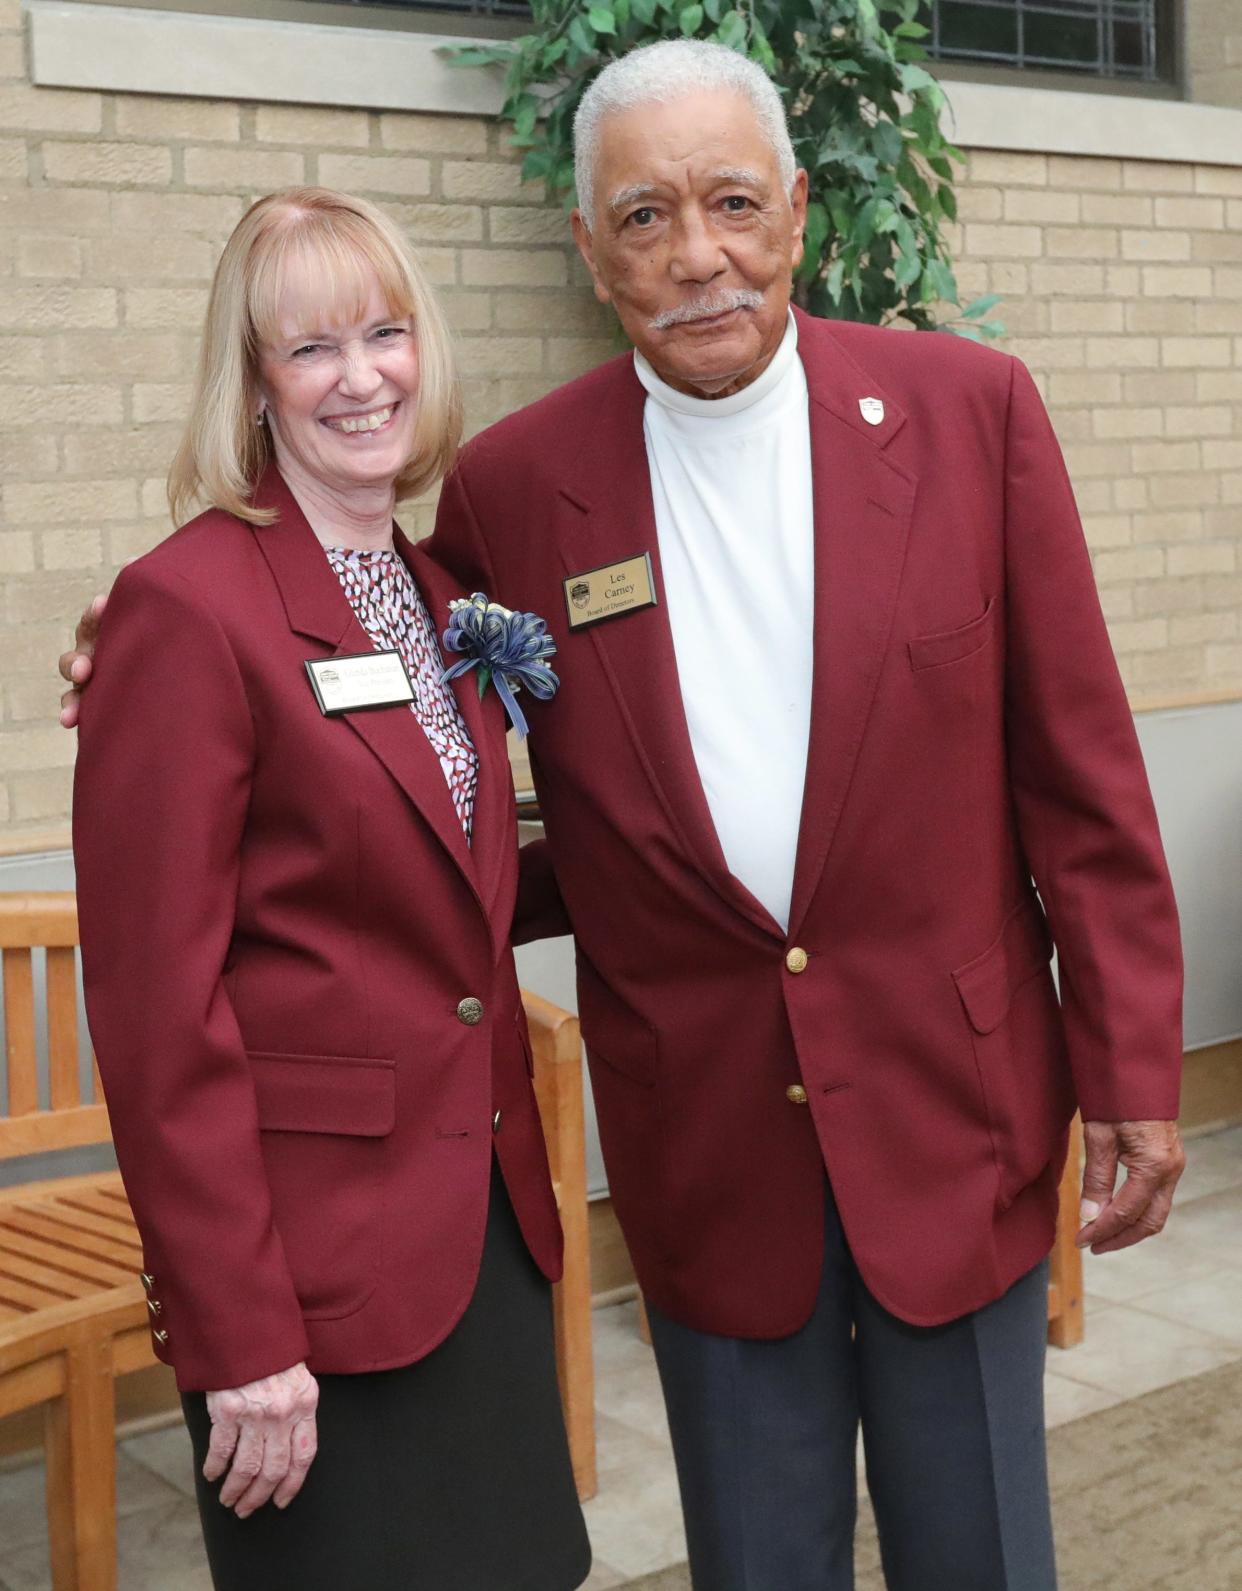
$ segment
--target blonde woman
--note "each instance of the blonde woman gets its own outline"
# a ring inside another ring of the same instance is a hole
[[[557,1398],[548,1286],[560,1264],[560,1236],[529,1073],[529,1054],[509,940],[519,879],[503,706],[470,676],[445,686],[438,637],[460,592],[393,526],[394,501],[433,486],[452,460],[462,422],[445,322],[398,229],[369,203],[315,188],[263,198],[229,238],[213,283],[191,418],[169,480],[175,518],[197,499],[212,505],[120,575],[103,621],[93,685],[81,707],[75,838],[87,1001],[121,1166],[141,1233],[155,1349],[175,1369],[196,1453],[200,1508],[214,1583],[222,1591],[572,1591],[590,1567]]]

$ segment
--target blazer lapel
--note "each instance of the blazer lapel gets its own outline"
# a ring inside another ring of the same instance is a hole
[[[798,313],[799,349],[808,378],[815,521],[815,638],[808,759],[791,910],[790,939],[795,937],[823,873],[862,743],[889,640],[917,483],[883,451],[904,423],[904,413],[846,354],[824,325]],[[885,408],[877,426],[864,421],[859,405],[862,398],[880,398]]]
[[[254,494],[258,506],[277,510],[275,522],[255,529],[256,540],[279,588],[291,629],[327,647],[337,656],[372,651],[373,643],[358,622],[334,572],[292,493],[275,468],[269,466]],[[376,755],[417,810],[461,871],[486,912],[478,874],[436,754],[407,707],[343,713],[342,718]],[[486,815],[476,812],[476,830],[486,827]]]
[[[490,913],[502,880],[505,855],[517,843],[509,822],[516,808],[507,747],[507,716],[496,690],[489,688],[480,700],[475,670],[456,677],[447,687],[453,692],[478,755],[479,762],[470,851],[481,900]],[[396,546],[410,568],[427,605],[438,642],[449,621],[449,601],[468,595],[421,547],[412,544],[398,529],[395,533]],[[454,823],[460,836],[462,830],[454,812]],[[500,601],[496,593],[487,594]]]
[[[644,390],[628,361],[618,365],[618,378],[590,429],[590,441],[577,458],[561,492],[573,507],[563,510],[561,553],[566,577],[650,552],[657,605],[595,624],[585,632],[597,654],[648,777],[684,853],[708,884],[728,903],[766,933],[780,936],[779,926],[746,887],[729,872],[698,773],[680,689],[675,650],[668,617],[643,428]]]

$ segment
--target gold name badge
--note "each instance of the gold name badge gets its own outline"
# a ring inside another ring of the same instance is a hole
[[[569,628],[575,630],[656,604],[650,553],[640,553],[629,559],[569,577],[563,582]]]

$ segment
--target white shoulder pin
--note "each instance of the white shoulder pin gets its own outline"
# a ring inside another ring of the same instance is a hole
[[[863,419],[872,426],[876,426],[882,423],[885,413],[883,401],[875,397],[868,396],[859,399],[859,408]]]

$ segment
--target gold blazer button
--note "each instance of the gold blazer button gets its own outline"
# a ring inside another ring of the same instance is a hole
[[[149,1273],[144,1272],[140,1274],[141,1282],[146,1293],[150,1294],[155,1286],[155,1276]]]
[[[484,1012],[483,1002],[476,997],[467,997],[460,1001],[457,1008],[457,1017],[463,1024],[473,1026],[481,1022]]]
[[[785,958],[785,964],[788,971],[793,974],[801,973],[806,969],[809,959],[807,952],[803,948],[795,946],[789,949]]]
[[[786,1099],[791,1103],[798,1105],[807,1105],[808,1097],[805,1087],[800,1084],[791,1084],[785,1090]]]
[[[152,1335],[156,1343],[162,1346],[166,1345],[168,1341],[168,1331],[161,1329],[153,1329]]]

